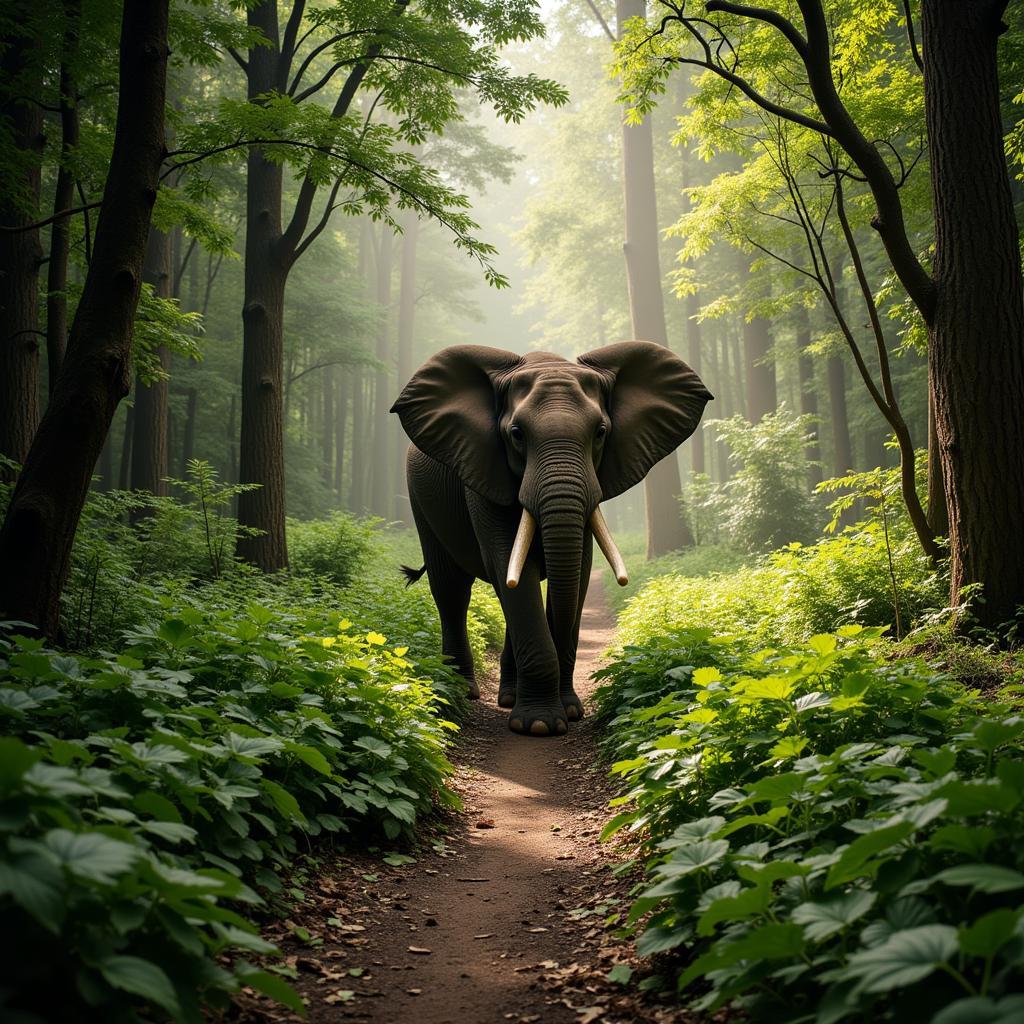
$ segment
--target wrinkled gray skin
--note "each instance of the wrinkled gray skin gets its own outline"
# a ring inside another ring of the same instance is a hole
[[[407,461],[409,496],[424,555],[425,567],[441,621],[443,652],[454,660],[473,697],[478,696],[465,622],[474,578],[492,584],[507,619],[498,702],[510,709],[509,728],[527,735],[560,735],[584,712],[572,685],[580,622],[591,567],[592,541],[589,520],[599,502],[617,495],[643,478],[652,466],[692,434],[710,395],[694,372],[666,348],[646,342],[624,342],[591,352],[573,363],[550,353],[517,354],[478,346],[455,346],[441,351],[418,370],[393,406],[412,442]],[[508,588],[505,573],[524,507],[539,524],[517,588]],[[548,579],[546,609],[539,584]]]

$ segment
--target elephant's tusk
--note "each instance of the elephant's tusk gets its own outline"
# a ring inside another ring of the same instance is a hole
[[[506,584],[511,590],[518,586],[527,555],[536,530],[536,522],[530,513],[524,508],[508,565]]]
[[[599,506],[597,506],[592,514],[590,523],[594,537],[607,560],[619,585],[624,587],[629,581],[627,570],[621,555],[615,543]]]

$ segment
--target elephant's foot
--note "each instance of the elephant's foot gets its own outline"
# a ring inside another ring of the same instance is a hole
[[[499,707],[510,709],[514,707],[516,703],[516,685],[514,681],[500,681],[499,686],[497,701]]]
[[[570,689],[561,693],[560,697],[567,719],[571,722],[578,721],[584,717],[584,709],[579,697],[571,687]]]
[[[568,723],[565,710],[560,702],[553,705],[517,703],[512,709],[509,719],[509,726],[512,731],[526,735],[542,736],[563,735],[568,731]]]
[[[471,700],[476,700],[480,699],[480,692],[479,687],[475,680],[467,680],[467,698]]]

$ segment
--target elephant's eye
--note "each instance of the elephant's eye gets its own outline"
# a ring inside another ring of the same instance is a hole
[[[512,424],[509,428],[510,435],[513,441],[520,444],[524,439],[524,434],[521,428],[516,424]]]
[[[596,438],[604,438],[608,431],[607,425],[603,422],[598,425],[596,432]]]

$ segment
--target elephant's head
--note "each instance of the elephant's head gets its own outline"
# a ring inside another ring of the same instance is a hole
[[[573,625],[578,598],[583,540],[588,522],[621,582],[626,574],[597,505],[638,483],[657,461],[669,454],[695,430],[710,395],[696,373],[664,346],[634,340],[604,347],[570,361],[545,352],[526,355],[480,346],[454,346],[440,351],[414,375],[393,406],[411,440],[421,451],[452,469],[470,489],[499,504],[522,506],[520,529],[508,570],[508,586],[516,585],[537,522],[541,532],[556,639]]]

